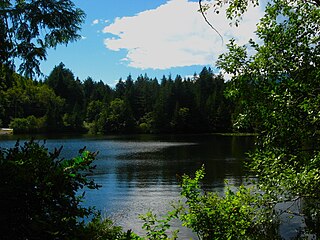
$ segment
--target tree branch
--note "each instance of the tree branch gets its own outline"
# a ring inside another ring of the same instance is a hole
[[[218,34],[221,39],[223,45],[224,41],[223,38],[221,34],[219,32],[208,20],[205,14],[202,4],[202,0],[197,1],[199,2],[200,11],[206,23]]]

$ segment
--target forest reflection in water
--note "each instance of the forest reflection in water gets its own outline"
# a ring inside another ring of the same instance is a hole
[[[36,136],[37,140],[47,138],[46,145],[50,149],[63,146],[62,157],[69,158],[75,156],[79,150],[85,146],[89,151],[99,151],[95,162],[97,166],[90,178],[94,179],[102,187],[98,190],[86,190],[84,205],[96,206],[104,215],[112,218],[116,224],[123,226],[125,230],[130,229],[138,233],[142,233],[141,225],[143,225],[137,216],[151,210],[160,215],[171,209],[171,202],[177,201],[180,197],[179,177],[184,174],[193,175],[203,164],[206,170],[206,174],[203,185],[206,190],[221,192],[225,186],[225,179],[232,185],[240,185],[244,180],[244,174],[243,161],[246,157],[245,152],[253,149],[254,141],[254,136],[228,136],[207,134],[209,135],[142,135],[100,136]],[[0,147],[9,147],[14,145],[16,139],[8,138],[0,139]],[[195,238],[194,234],[187,230],[182,230],[180,234],[181,239],[190,238]],[[20,139],[29,139],[25,136],[20,136]]]

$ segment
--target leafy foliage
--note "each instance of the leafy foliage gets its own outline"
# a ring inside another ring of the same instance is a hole
[[[203,191],[200,186],[200,181],[204,176],[204,168],[197,171],[194,178],[184,175],[181,184],[182,188],[181,195],[186,198],[185,205],[179,211],[179,216],[184,226],[190,228],[197,233],[200,239],[269,239],[271,235],[273,239],[278,238],[274,228],[277,223],[276,215],[272,205],[266,206],[265,201],[262,196],[252,188],[248,187],[240,186],[238,190],[234,191],[229,188],[226,189],[225,196],[220,196],[216,193]]]
[[[123,232],[121,227],[117,226],[115,226],[111,220],[107,219],[103,219],[98,214],[98,216],[88,223],[85,230],[85,234],[82,239],[102,240],[142,240],[142,238],[141,238],[130,230],[126,231],[128,232]]]
[[[143,228],[146,232],[146,235],[147,239],[154,240],[162,239],[167,240],[174,240],[178,238],[178,234],[179,230],[178,229],[171,232],[171,234],[168,233],[170,229],[171,225],[170,226],[170,221],[176,218],[177,218],[177,211],[175,210],[171,212],[170,212],[165,216],[162,219],[158,219],[158,217],[150,211],[148,212],[144,215],[140,215],[140,219],[144,220]]]
[[[143,239],[129,230],[125,233],[121,227],[114,225],[111,220],[101,217],[101,214],[92,207],[84,207],[82,203],[84,198],[84,194],[78,195],[83,188],[98,189],[99,186],[87,177],[95,167],[92,164],[96,154],[83,149],[79,151],[79,155],[71,159],[64,159],[58,158],[62,148],[50,152],[42,145],[34,141],[30,141],[20,145],[18,141],[13,148],[7,149],[0,149],[0,190],[1,196],[0,203],[1,217],[0,215],[1,233],[1,239],[82,239],[131,240],[136,240]]]
[[[62,1],[53,0],[47,1],[42,0],[34,1],[29,0],[15,1],[3,0],[0,4],[0,43],[0,64],[13,67],[16,57],[21,61],[19,70],[31,78],[35,74],[40,74],[40,67],[39,69],[40,60],[46,60],[46,49],[55,47],[59,44],[66,44],[71,41],[77,40],[80,36],[77,33],[80,28],[80,24],[84,21],[84,12],[75,6],[72,1],[68,0]]]
[[[319,37],[320,29],[320,10],[318,1],[285,1],[277,0],[267,5],[265,15],[257,26],[257,34],[263,42],[259,44],[252,41],[249,43],[256,53],[250,57],[246,52],[246,48],[237,46],[233,40],[229,45],[229,52],[220,56],[218,65],[227,72],[233,74],[228,94],[241,104],[238,109],[239,117],[237,121],[240,126],[247,126],[248,123],[252,124],[259,133],[256,151],[251,154],[249,166],[252,171],[259,179],[259,186],[273,200],[277,202],[286,201],[296,201],[302,198],[305,204],[319,202],[319,179],[320,174],[319,155],[319,99],[320,93],[318,88],[320,81],[319,75],[320,51]],[[303,215],[308,221],[305,231],[310,231],[318,235],[319,231],[313,227],[319,220],[319,208],[313,206],[312,211],[303,212],[303,208],[294,214]]]
[[[265,198],[265,195],[260,193],[255,187],[249,187],[241,186],[237,189],[226,188],[224,195],[221,196],[213,192],[205,192],[201,186],[201,181],[205,175],[204,166],[195,173],[194,179],[184,174],[181,183],[181,195],[183,201],[173,204],[173,210],[159,219],[152,211],[140,216],[144,223],[143,227],[146,231],[146,235],[147,239],[164,239],[169,240],[178,238],[179,229],[172,231],[171,224],[173,220],[179,219],[184,227],[189,228],[197,234],[199,239],[207,240],[212,239],[220,240],[221,239],[267,239],[281,239],[278,232],[279,222],[279,214],[275,211],[273,203],[269,202],[269,198]]]
[[[4,67],[0,72],[0,76],[3,81],[0,86],[0,118],[5,126],[9,126],[10,122],[16,122],[14,126],[22,126],[18,123],[22,118],[24,122],[32,115],[38,119],[43,119],[43,125],[37,124],[30,130],[15,130],[20,132],[83,132],[87,129],[92,133],[124,133],[133,132],[156,133],[160,132],[183,133],[206,132],[224,132],[231,130],[231,117],[234,107],[223,95],[226,84],[221,75],[215,75],[210,68],[203,68],[199,76],[195,75],[192,79],[188,78],[184,79],[178,75],[174,78],[164,76],[159,84],[157,78],[151,79],[146,75],[141,75],[134,81],[130,75],[126,81],[119,80],[116,88],[112,89],[101,81],[95,83],[91,78],[81,81],[73,75],[72,71],[66,68],[62,62],[53,70],[45,81],[36,82],[21,76]]]
[[[25,118],[16,118],[11,121],[9,125],[10,128],[14,129],[14,133],[35,133],[42,130],[43,131],[45,125],[44,120],[46,119],[42,118],[37,118],[32,115]]]
[[[80,220],[94,213],[92,209],[81,206],[82,196],[77,195],[79,190],[85,187],[92,188],[98,187],[94,182],[86,178],[87,173],[93,169],[91,165],[95,155],[82,149],[79,156],[69,160],[61,159],[58,158],[61,149],[56,149],[50,154],[44,146],[32,141],[26,143],[22,146],[17,142],[14,148],[0,150],[0,166],[1,218],[0,216],[2,229],[1,233],[2,239],[71,239],[80,238],[84,230],[85,226],[84,222]]]

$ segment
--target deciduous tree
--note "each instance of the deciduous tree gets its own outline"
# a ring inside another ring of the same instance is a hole
[[[319,88],[320,78],[320,9],[318,1],[289,1],[275,0],[267,5],[265,14],[258,25],[257,34],[261,40],[261,43],[250,42],[251,47],[255,50],[255,54],[250,56],[244,46],[238,46],[232,41],[229,45],[229,52],[220,56],[218,65],[227,72],[233,75],[229,92],[232,97],[242,105],[237,122],[242,125],[249,123],[254,123],[259,133],[256,150],[251,156],[250,168],[258,176],[260,186],[276,202],[304,199],[304,213],[311,216],[304,218],[309,220],[306,231],[320,234],[317,224],[319,220],[320,180],[320,136],[319,132],[320,124],[319,110],[320,106],[320,93]],[[310,200],[312,202],[311,209],[308,204]]]

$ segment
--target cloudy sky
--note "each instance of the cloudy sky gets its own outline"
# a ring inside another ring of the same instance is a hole
[[[60,46],[56,49],[48,51],[48,60],[42,63],[41,68],[45,75],[49,75],[54,66],[61,62],[83,81],[89,76],[97,81],[101,80],[113,87],[120,77],[124,79],[130,74],[135,78],[140,74],[148,73],[148,76],[161,78],[162,75],[174,75],[178,74],[185,76],[200,72],[203,66],[209,66],[213,68],[218,55],[225,51],[225,46],[231,38],[235,38],[239,44],[244,44],[251,38],[255,39],[254,31],[257,22],[262,15],[262,9],[256,8],[249,11],[244,17],[240,27],[231,27],[223,12],[219,14],[208,13],[207,18],[223,37],[223,42],[218,34],[211,29],[197,10],[199,9],[198,1],[178,0],[123,0],[119,1],[109,0],[74,0],[75,4],[86,12],[87,16],[81,31],[82,39],[67,46]]]

